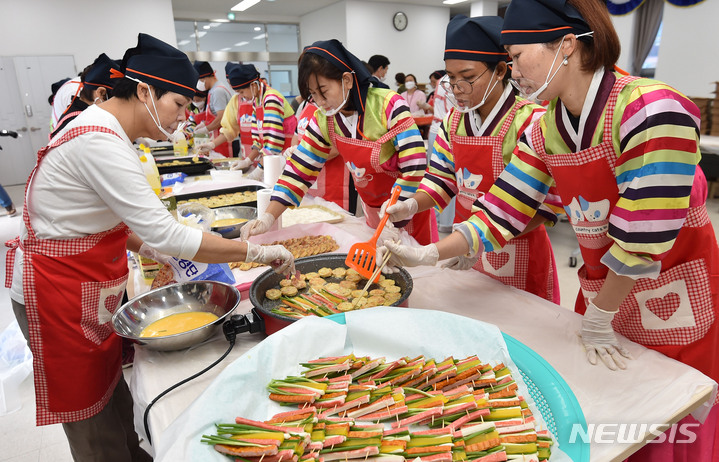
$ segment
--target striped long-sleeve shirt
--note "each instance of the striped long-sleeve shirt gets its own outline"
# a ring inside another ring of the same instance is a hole
[[[451,121],[456,109],[452,109],[449,115],[443,122],[434,143],[430,163],[419,188],[429,195],[442,210],[458,192],[457,181],[455,172],[456,168],[449,132],[451,127]],[[485,136],[499,136],[503,125],[509,116],[511,111],[518,101],[512,91],[512,87],[507,87],[502,96],[488,116],[488,120],[483,122],[480,128],[474,120],[474,113],[463,115],[457,128],[457,135],[478,137]],[[534,104],[528,104],[518,109],[513,118],[511,125],[502,142],[502,153],[505,166],[509,164],[518,141],[522,135],[529,135],[527,130],[531,123],[539,119],[546,112],[541,106]],[[547,201],[552,201],[538,211],[551,223],[557,222],[557,213],[564,213],[561,204],[555,192],[547,196]],[[476,202],[472,209],[477,210],[478,205]],[[486,162],[492,162],[487,157]],[[472,229],[466,225],[467,230]]]
[[[547,154],[575,152],[600,144],[606,135],[610,136],[617,156],[615,174],[619,200],[610,207],[608,235],[614,242],[601,261],[616,274],[634,277],[656,277],[659,273],[662,258],[669,252],[686,218],[694,176],[699,159],[699,110],[689,99],[664,83],[648,79],[637,79],[625,86],[619,93],[613,116],[611,134],[603,133],[607,99],[618,74],[599,71],[595,77],[600,83],[596,92],[587,95],[593,100],[588,116],[581,119],[584,123],[575,130],[565,108],[556,100],[551,102],[544,117],[540,121]],[[500,248],[512,237],[520,233],[527,220],[519,219],[526,211],[542,201],[553,180],[546,166],[532,149],[531,140],[523,137],[511,162],[482,201],[482,210],[469,219],[474,228],[473,246],[476,251],[481,240],[487,252]],[[565,204],[572,198],[562,198]]]
[[[308,188],[313,184],[328,158],[331,148],[327,117],[320,111],[316,111],[309,123],[299,145],[288,160],[283,173],[275,186],[272,199],[288,206],[299,205]],[[375,141],[392,128],[403,123],[408,119],[413,121],[406,103],[398,94],[391,90],[369,87],[365,104],[365,112],[353,130],[342,121],[339,115],[334,115],[335,133],[339,136]],[[395,183],[402,188],[401,200],[408,198],[415,192],[426,168],[426,152],[423,140],[417,126],[412,122],[411,126],[383,145],[380,154],[380,164],[383,169],[401,173]]]
[[[252,134],[253,146],[256,147],[266,155],[274,155],[282,153],[285,141],[284,124],[285,117],[294,117],[294,112],[284,96],[271,87],[264,86],[264,92],[259,98],[263,112],[263,119],[259,124],[255,110],[252,115]],[[234,94],[227,105],[222,119],[220,132],[229,140],[236,138],[240,132],[240,127],[238,121],[238,95]],[[257,106],[256,100],[253,105]]]

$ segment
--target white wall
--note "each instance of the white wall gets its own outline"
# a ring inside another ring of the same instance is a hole
[[[613,24],[619,37],[621,46],[621,53],[617,65],[622,69],[628,72],[631,72],[631,68],[633,39],[633,35],[634,13],[622,16],[611,16]]]
[[[692,7],[680,8],[665,2],[662,40],[660,44],[656,74],[656,78],[673,86],[688,96],[714,98],[715,81],[719,80],[719,54],[716,49],[719,42],[719,28],[716,21],[719,16],[719,1],[713,0],[703,2]]]
[[[347,47],[347,8],[346,1],[341,1],[325,8],[310,13],[301,17],[300,22],[300,43],[303,48],[317,41],[324,40],[337,39]]]
[[[719,28],[716,23],[716,19],[719,15],[719,1],[705,1],[695,6],[682,8],[664,2],[662,38],[660,44],[655,78],[672,86],[688,96],[714,98],[715,81],[719,80],[719,56],[716,50],[719,39]],[[635,12],[624,16],[611,16],[622,43],[622,52],[618,65],[626,70],[631,71],[631,47]]]
[[[23,1],[9,0],[0,0],[0,8],[3,13],[3,20],[0,29],[0,56],[67,55],[73,55],[78,72],[93,61],[99,54],[104,52],[113,59],[121,59],[126,49],[136,46],[138,32],[148,33],[175,46],[176,40],[171,0],[123,0],[119,2],[88,0],[27,0]]]
[[[366,61],[374,54],[385,55],[391,61],[385,83],[393,87],[395,74],[399,72],[415,74],[419,83],[428,83],[430,73],[435,70],[444,68],[443,54],[446,28],[449,21],[449,9],[441,7],[430,7],[392,3],[381,3],[353,0],[348,0],[347,5],[347,48],[360,59]],[[398,31],[393,27],[392,18],[399,10],[407,14],[408,26],[404,31]]]

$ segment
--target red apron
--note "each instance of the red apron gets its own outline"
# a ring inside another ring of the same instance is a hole
[[[250,152],[253,144],[252,137],[252,121],[253,107],[251,103],[247,102],[243,102],[238,98],[238,106],[237,123],[240,128],[240,133],[239,133],[243,154],[246,157]],[[228,143],[232,142],[228,139]]]
[[[396,155],[391,157],[386,163],[380,165],[380,153],[382,145],[409,128],[414,124],[413,119],[408,119],[404,122],[394,127],[375,141],[349,138],[337,135],[334,128],[334,117],[327,117],[328,127],[331,144],[337,148],[347,168],[353,176],[354,183],[361,198],[367,224],[374,229],[379,225],[379,213],[381,206],[391,196],[391,190],[400,174]],[[405,227],[406,231],[416,239],[418,243],[425,245],[438,241],[438,234],[432,209],[415,214]]]
[[[336,155],[327,160],[312,186],[308,189],[307,194],[333,202],[349,212],[354,213],[355,211],[350,209],[350,175],[341,157]],[[298,122],[296,131],[300,141],[311,120],[314,119],[314,112],[318,109],[315,105],[310,103],[305,106],[300,115]]]
[[[232,140],[227,140],[227,142],[220,145],[214,148],[214,151],[219,153],[226,157],[232,157]],[[208,94],[204,115],[204,121],[205,125],[208,125],[214,121],[216,117],[212,112],[210,108],[211,98],[209,91]],[[221,135],[219,129],[217,129],[212,132],[213,137],[216,138]],[[227,89],[220,85],[219,86],[223,89],[229,93]]]
[[[31,226],[28,197],[28,188],[47,151],[87,132],[100,132],[118,135],[105,127],[83,126],[72,129],[55,142],[39,151],[37,163],[28,180],[23,218],[29,236],[21,242],[19,237],[5,243],[10,249],[7,254],[7,274],[11,277],[16,249],[19,245],[23,250],[23,285],[29,328],[30,345],[32,352],[38,426],[87,419],[99,413],[110,399],[116,385],[122,376],[121,361],[121,338],[114,334],[110,323],[111,317],[121,302],[128,276],[125,246],[129,230],[123,222],[111,230],[79,238],[63,239],[39,239]]]
[[[713,353],[719,350],[719,336],[715,322],[719,287],[719,255],[716,244],[716,238],[705,207],[705,177],[698,167],[686,220],[671,249],[661,262],[661,272],[657,279],[640,278],[622,304],[613,321],[613,328],[629,339],[694,367],[715,380],[719,380],[719,361]],[[543,136],[537,123],[531,136],[538,153],[549,168],[556,183],[558,192],[568,213],[580,246],[584,264],[578,271],[581,289],[574,310],[581,314],[585,312],[587,299],[595,297],[603,285],[609,269],[600,262],[614,241],[607,234],[612,209],[620,197],[614,170],[617,157],[612,141],[612,120],[618,95],[622,88],[637,77],[626,76],[615,83],[607,104],[604,126],[605,140],[599,145],[574,153],[548,155],[544,148]]]
[[[547,300],[559,303],[560,294],[556,269],[551,244],[544,226],[542,225],[528,233],[512,239],[501,249],[491,252],[484,252],[473,268],[512,287],[532,293]],[[529,102],[523,101],[515,104],[503,123],[497,136],[458,136],[457,129],[464,113],[453,111],[450,129],[451,148],[454,159],[458,190],[455,208],[455,224],[467,221],[473,213],[473,205],[478,197],[484,195],[490,188],[505,168],[503,156],[502,143],[512,125],[517,110]]]

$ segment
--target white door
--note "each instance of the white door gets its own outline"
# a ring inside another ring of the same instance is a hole
[[[0,136],[0,145],[3,149],[0,153],[0,184],[9,185],[24,184],[35,163],[37,151],[48,143],[51,106],[48,102],[52,82],[77,75],[73,56],[32,56],[30,57],[0,57],[0,99],[4,104],[0,105],[0,129],[17,131],[21,136],[16,139]]]

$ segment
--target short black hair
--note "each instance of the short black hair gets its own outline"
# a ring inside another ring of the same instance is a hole
[[[397,83],[404,84],[405,80],[406,77],[404,73],[400,72],[395,74],[395,80]]]
[[[388,58],[382,55],[374,55],[369,58],[368,63],[374,73],[376,71],[381,67],[386,67],[390,65],[390,62]]]
[[[115,85],[112,91],[112,96],[125,100],[130,100],[136,97],[138,83],[128,78],[121,78]],[[158,99],[162,97],[162,96],[170,91],[168,90],[150,85],[154,92],[154,96]]]

